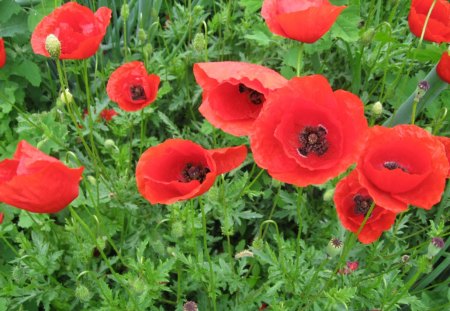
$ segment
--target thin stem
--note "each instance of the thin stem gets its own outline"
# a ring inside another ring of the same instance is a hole
[[[301,76],[300,75],[303,65],[303,56],[304,44],[302,43],[300,43],[299,48],[297,59],[296,74],[297,76]]]

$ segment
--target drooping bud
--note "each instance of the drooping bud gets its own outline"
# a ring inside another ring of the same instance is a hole
[[[383,111],[383,106],[381,102],[379,101],[378,101],[374,103],[371,110],[371,114],[375,117],[380,117]]]
[[[326,249],[327,254],[331,257],[339,256],[342,251],[343,247],[343,243],[340,239],[336,238],[332,238],[329,242]]]
[[[45,48],[51,57],[58,60],[61,53],[61,43],[57,37],[53,34],[51,34],[47,36],[45,43]]]
[[[137,36],[139,41],[141,42],[145,42],[147,39],[147,35],[144,29],[140,28],[138,30],[138,36]]]
[[[438,237],[434,237],[430,243],[428,247],[428,257],[431,258],[435,256],[444,248],[445,244],[444,240],[442,238]]]
[[[172,224],[171,231],[171,235],[175,238],[181,238],[184,234],[184,226],[182,222],[180,221],[176,221]]]
[[[73,96],[68,88],[67,88],[61,93],[60,98],[61,102],[67,105],[68,104],[73,103]]]
[[[123,19],[126,20],[128,19],[129,15],[129,7],[127,3],[124,3],[121,8],[120,14]]]
[[[86,177],[88,178],[87,179],[91,185],[96,186],[97,184],[96,178],[90,175]]]
[[[75,297],[79,299],[80,301],[85,302],[89,301],[91,299],[92,295],[90,291],[87,287],[83,285],[78,285],[75,291]]]
[[[205,37],[203,33],[197,33],[194,37],[192,44],[194,50],[199,53],[205,50],[206,46],[206,42]]]
[[[262,250],[264,246],[264,240],[262,238],[258,237],[257,237],[253,240],[252,244],[252,248],[256,250]]]
[[[115,143],[112,139],[107,139],[104,141],[104,145],[106,149],[118,150],[118,148]]]
[[[362,34],[360,40],[362,44],[367,46],[368,45],[371,43],[376,32],[375,31],[373,28],[370,28]]]

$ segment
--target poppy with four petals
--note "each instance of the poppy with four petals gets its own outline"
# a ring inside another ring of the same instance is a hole
[[[437,73],[440,78],[441,79],[446,82],[450,84],[450,49],[449,51],[445,51],[442,55],[440,60],[437,65],[436,70]]]
[[[46,40],[49,35],[54,35],[59,41],[61,45],[59,59],[83,59],[88,58],[96,53],[109,25],[112,12],[108,7],[100,7],[94,14],[90,9],[75,2],[69,2],[57,8],[53,12],[43,18],[36,27],[32,33],[31,42],[32,48],[35,53],[49,57],[49,53],[46,48]]]
[[[116,69],[111,75],[108,81],[106,90],[110,99],[118,104],[120,108],[126,111],[137,111],[151,104],[156,99],[160,80],[159,76],[152,74],[148,74],[144,65],[142,62],[134,61],[125,64]]]
[[[197,144],[189,140],[177,139],[170,139],[158,145],[150,148],[141,155],[136,168],[136,181],[139,192],[152,204],[171,204],[181,200],[185,200],[196,197],[206,192],[213,185],[215,180],[218,175],[225,173],[238,167],[245,159],[247,154],[247,150],[245,146],[241,146],[208,150]]]
[[[193,71],[197,82],[203,90],[203,100],[199,110],[202,115],[213,125],[232,135],[239,136],[249,135],[252,130],[254,122],[265,105],[266,99],[270,92],[286,84],[287,80],[276,72],[268,68],[259,65],[242,62],[211,62],[207,63],[198,63],[194,65]]]
[[[329,30],[346,6],[334,6],[327,0],[310,0],[306,1],[286,0],[264,0],[261,13],[271,31],[275,34],[305,43],[313,43],[321,38]]]
[[[6,62],[6,53],[4,43],[4,39],[2,38],[0,38],[0,68],[4,66]]]
[[[17,149],[12,159],[6,159],[0,162],[0,201],[9,205],[35,213],[54,213],[58,212],[67,206],[78,196],[81,177],[84,167],[69,168],[57,159],[49,156],[29,144],[25,141],[21,141],[18,145]]]
[[[374,202],[366,189],[360,185],[357,171],[353,171],[337,184],[334,196],[334,201],[339,219],[344,227],[352,232],[357,233],[361,225]],[[389,230],[395,221],[396,214],[376,204],[370,216],[358,236],[358,240],[365,244],[371,243],[377,240],[381,235],[383,231]]]
[[[357,164],[360,184],[366,189],[373,200],[386,209],[396,213],[407,210],[408,204],[414,205],[421,208],[429,209],[441,199],[449,169],[449,165],[444,146],[438,139],[420,127],[413,125],[399,125],[392,128],[377,126],[370,129],[366,145]]]
[[[432,10],[427,23],[424,35],[424,40],[437,43],[450,42],[450,2],[447,0],[413,0],[411,4],[408,20],[409,26],[411,31],[416,37],[420,38],[422,34],[430,9]],[[433,2],[436,2],[433,8]]]
[[[284,87],[273,92],[267,101],[267,105],[254,124],[254,130],[250,138],[250,142],[255,161],[260,167],[267,169],[269,174],[275,179],[301,187],[313,184],[321,184],[345,171],[352,163],[356,162],[364,143],[368,126],[364,114],[363,104],[357,96],[344,90],[333,91],[325,78],[319,74],[305,77],[294,78]]]

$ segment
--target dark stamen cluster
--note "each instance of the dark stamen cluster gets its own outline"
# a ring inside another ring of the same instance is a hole
[[[321,125],[316,127],[312,126],[306,126],[300,134],[299,139],[302,145],[298,150],[299,154],[305,157],[307,157],[310,153],[314,153],[320,156],[324,155],[327,151],[329,147],[329,145],[326,139],[327,132],[326,128]]]
[[[369,196],[364,196],[360,194],[356,194],[353,198],[353,200],[355,204],[354,209],[354,213],[357,215],[361,215],[366,216],[373,202],[372,198]]]
[[[182,175],[182,179],[180,181],[185,183],[189,182],[193,180],[197,180],[201,183],[205,180],[206,176],[206,174],[210,172],[209,168],[203,166],[202,164],[194,165],[191,163],[187,163],[181,174]]]
[[[387,161],[383,163],[383,166],[389,170],[400,169],[404,172],[408,173],[408,171],[407,169],[396,162],[394,161]]]
[[[144,88],[140,85],[132,85],[130,88],[130,90],[131,96],[133,100],[145,100],[147,99]]]
[[[238,86],[240,94],[241,93],[247,93],[248,98],[252,104],[258,105],[262,104],[265,100],[265,96],[261,93],[253,89],[247,87],[243,84],[241,82]]]

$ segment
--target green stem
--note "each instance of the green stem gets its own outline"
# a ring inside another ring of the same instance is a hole
[[[304,44],[302,43],[300,43],[297,58],[296,74],[299,78],[303,65],[303,56]]]

